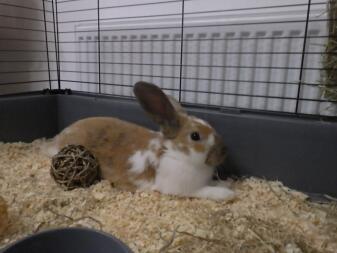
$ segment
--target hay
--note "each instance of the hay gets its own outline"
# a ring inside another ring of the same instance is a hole
[[[329,0],[328,3],[328,15],[329,23],[328,21],[329,33],[329,38],[328,38],[323,59],[324,72],[323,79],[323,86],[322,84],[323,92],[323,96],[327,99],[337,102],[337,0]]]
[[[229,202],[218,202],[202,199],[182,198],[151,192],[140,192],[132,193],[111,188],[110,183],[104,180],[87,188],[81,188],[66,192],[54,182],[49,173],[50,161],[38,151],[43,141],[36,141],[31,144],[18,143],[8,144],[0,144],[0,194],[7,200],[10,223],[6,234],[0,241],[0,248],[26,235],[50,228],[82,226],[103,230],[116,236],[129,245],[134,252],[281,252],[337,252],[337,204],[317,204],[308,202],[305,195],[295,191],[291,191],[278,182],[270,182],[254,178],[250,178],[233,183],[239,197]]]

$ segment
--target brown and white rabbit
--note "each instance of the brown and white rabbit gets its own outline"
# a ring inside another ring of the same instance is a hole
[[[58,135],[54,139],[51,147],[54,154],[67,144],[77,144],[85,146],[95,155],[100,164],[102,177],[110,181],[118,188],[130,190],[140,189],[147,190],[156,190],[163,193],[184,196],[207,198],[219,200],[232,197],[234,192],[223,186],[211,186],[210,184],[215,167],[223,162],[225,157],[225,149],[222,139],[209,124],[198,118],[188,115],[176,100],[168,96],[158,87],[152,84],[144,82],[137,82],[134,87],[134,93],[143,108],[160,127],[160,132],[155,132],[135,124],[110,117],[93,117],[80,120],[67,127]]]

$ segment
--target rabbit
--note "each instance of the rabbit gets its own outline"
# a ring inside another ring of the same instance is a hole
[[[67,127],[52,140],[50,156],[56,153],[63,147],[70,144],[83,145],[93,153],[100,163],[102,178],[110,181],[112,185],[121,189],[133,191],[137,189],[158,191],[162,193],[187,197],[206,198],[217,200],[222,200],[234,197],[234,192],[225,186],[210,185],[214,172],[214,168],[224,161],[226,154],[226,149],[221,138],[216,132],[206,121],[187,114],[179,103],[172,97],[167,95],[156,85],[141,81],[134,84],[134,93],[140,104],[154,122],[160,126],[160,131],[156,132],[135,124],[111,117],[93,117],[80,120]]]

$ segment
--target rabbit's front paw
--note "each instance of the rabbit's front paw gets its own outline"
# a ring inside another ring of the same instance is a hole
[[[206,198],[216,200],[221,200],[230,199],[234,197],[235,195],[235,193],[231,190],[227,188],[219,186],[207,186],[202,188],[195,193],[195,197]]]

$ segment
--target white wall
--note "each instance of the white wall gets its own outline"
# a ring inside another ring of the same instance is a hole
[[[0,86],[0,94],[12,93],[36,90],[40,90],[49,87],[49,80],[47,58],[44,20],[43,9],[43,5],[42,1],[36,0],[28,0],[24,1],[16,0],[1,0],[0,3]],[[47,29],[51,32],[53,28],[51,6],[50,2],[45,2],[46,11]],[[48,33],[48,40],[53,41],[53,33]],[[49,43],[50,50],[55,50],[53,42]],[[55,61],[55,54],[50,53],[50,59]],[[50,69],[55,69],[55,63],[50,63]],[[55,72],[51,74],[51,80],[56,78]]]

